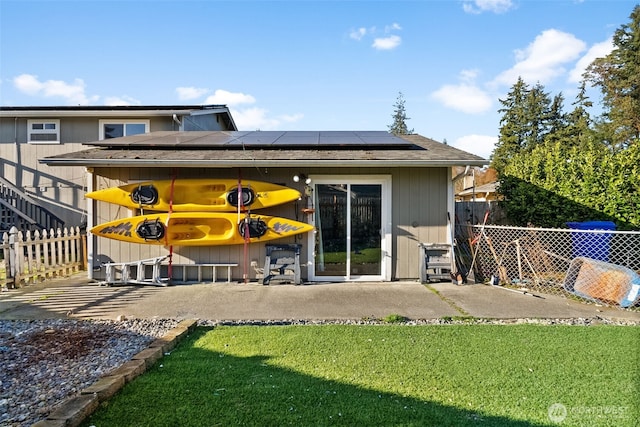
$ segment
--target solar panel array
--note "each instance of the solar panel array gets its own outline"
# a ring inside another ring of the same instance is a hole
[[[267,149],[293,148],[300,149],[343,148],[390,147],[406,147],[412,145],[410,142],[384,131],[251,131],[247,132],[239,131],[159,131],[150,133],[103,140],[91,143],[91,145],[125,148],[193,148],[240,149],[245,148],[254,149],[258,148]]]

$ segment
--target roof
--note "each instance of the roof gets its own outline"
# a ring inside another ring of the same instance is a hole
[[[209,104],[205,105],[150,105],[144,106],[136,105],[114,106],[0,106],[0,118],[60,118],[64,117],[137,118],[183,116],[202,114],[218,114],[229,129],[237,129],[236,125],[227,106],[222,104]]]
[[[476,194],[489,193],[495,193],[497,190],[498,182],[492,182],[481,185],[465,189],[457,193],[456,196],[464,196]]]
[[[47,157],[38,161],[52,166],[121,167],[216,167],[220,168],[257,166],[266,167],[351,166],[385,167],[438,166],[470,165],[479,167],[488,163],[486,159],[419,135],[394,136],[385,131],[263,131],[243,132],[213,131],[209,132],[154,132],[146,134],[93,142],[87,145],[106,145],[82,151]]]
[[[0,106],[0,117],[53,117],[98,116],[102,117],[106,115],[149,116],[157,115],[162,116],[177,114],[189,114],[190,112],[200,110],[205,111],[209,110],[223,112],[229,112],[226,105],[209,104],[211,105],[157,105],[143,106],[137,105],[115,106]]]

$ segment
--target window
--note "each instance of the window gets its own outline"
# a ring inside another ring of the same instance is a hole
[[[99,139],[101,140],[145,133],[149,132],[149,120],[99,120],[100,132]]]
[[[29,143],[54,144],[60,144],[60,120],[27,120],[27,126],[28,130],[27,140]]]

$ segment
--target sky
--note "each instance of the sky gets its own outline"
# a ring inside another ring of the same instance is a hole
[[[427,0],[330,1],[320,0],[277,1],[161,0],[80,0],[66,1],[0,0],[0,106],[178,105],[227,104],[239,130],[389,130],[400,93],[404,99],[408,127],[416,133],[489,159],[499,135],[501,101],[520,76],[530,86],[541,84],[551,96],[563,94],[565,111],[570,111],[586,65],[612,51],[611,35],[623,25],[630,23],[630,15],[637,1],[615,0]],[[588,91],[596,110],[602,98],[599,90]]]

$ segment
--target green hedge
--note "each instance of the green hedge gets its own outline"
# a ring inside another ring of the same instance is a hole
[[[550,227],[563,227],[567,221],[603,220],[615,221],[619,229],[640,229],[640,143],[635,143],[623,150],[614,152],[600,144],[595,144],[569,147],[559,142],[539,145],[530,151],[519,153],[511,159],[501,175],[500,191],[506,199],[502,204],[510,221],[517,225],[530,225]]]

